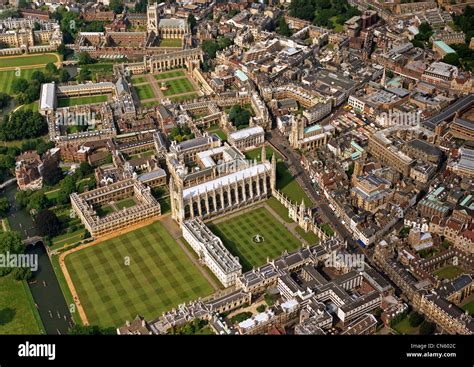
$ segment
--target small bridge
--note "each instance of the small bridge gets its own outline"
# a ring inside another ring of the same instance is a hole
[[[35,245],[40,242],[43,242],[43,237],[39,236],[32,236],[34,237],[29,237],[22,241],[25,246],[31,245]]]

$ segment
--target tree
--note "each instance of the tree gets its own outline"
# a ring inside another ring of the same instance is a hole
[[[29,84],[27,80],[23,78],[19,78],[13,80],[11,87],[12,92],[15,94],[23,92],[28,88]]]
[[[234,126],[238,127],[241,126],[248,125],[250,118],[251,117],[250,112],[245,109],[243,109],[240,105],[236,105],[231,108],[231,109],[229,113],[229,119],[233,122]]]
[[[21,109],[11,113],[10,114],[7,119],[0,126],[0,139],[9,141],[14,140],[18,140],[38,137],[47,133],[48,127],[44,117],[40,113]]]
[[[197,22],[195,17],[191,12],[188,16],[187,21],[190,27],[191,31],[193,31],[197,24]]]
[[[55,159],[46,159],[43,164],[42,176],[43,178],[44,183],[49,186],[53,186],[55,185],[61,180],[62,176],[62,171],[59,166],[58,163]]]
[[[76,173],[79,177],[83,177],[93,173],[93,167],[86,161],[83,162],[82,161]]]
[[[47,74],[48,72],[51,76],[52,75],[56,74],[58,70],[55,64],[53,63],[48,63],[45,68],[46,68]]]
[[[109,4],[109,8],[116,14],[120,14],[123,12],[124,8],[123,2],[120,0],[111,0]]]
[[[420,328],[419,330],[421,335],[429,335],[434,333],[435,329],[435,324],[434,324],[426,320],[421,323]]]
[[[20,235],[16,232],[10,231],[0,233],[0,254],[7,254],[5,253],[14,254],[22,254],[24,251],[24,246]],[[0,276],[4,276],[10,273],[13,269],[9,267],[0,267]]]
[[[7,106],[10,102],[12,98],[11,96],[3,92],[0,92],[0,109],[2,109]]]
[[[418,313],[416,312],[412,312],[409,317],[409,323],[412,327],[416,327],[420,325],[424,320],[424,317]]]
[[[78,59],[78,63],[81,65],[91,64],[94,63],[94,58],[93,60],[89,53],[85,52],[80,52],[77,57]]]
[[[286,37],[290,37],[292,33],[292,32],[285,20],[284,16],[281,16],[278,21],[278,27],[277,32],[282,35]]]
[[[48,209],[43,209],[37,214],[36,221],[36,226],[39,232],[43,236],[47,236],[52,237],[56,236],[59,232],[61,228],[61,224],[56,214]]]
[[[147,0],[139,0],[139,1],[135,3],[135,7],[134,8],[135,12],[140,13],[145,13],[147,8],[148,2]]]
[[[0,198],[0,217],[5,217],[8,212],[10,205],[9,201],[5,198]]]
[[[89,80],[91,80],[92,76],[92,74],[89,69],[85,68],[81,68],[79,72],[78,77],[77,77],[79,82],[83,82]]]
[[[80,325],[76,324],[70,329],[69,334],[72,335],[115,335],[116,333],[115,329],[113,328],[103,328],[96,325]]]
[[[58,77],[59,81],[63,83],[69,81],[70,77],[70,76],[67,70],[63,68],[59,71]]]
[[[460,64],[459,56],[455,53],[448,53],[450,54],[446,54],[443,58],[442,61],[448,64],[453,65],[458,67],[462,64]]]

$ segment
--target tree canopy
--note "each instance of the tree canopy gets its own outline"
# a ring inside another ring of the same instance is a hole
[[[0,139],[8,141],[26,139],[38,137],[47,133],[48,127],[44,117],[40,113],[21,109],[10,114],[0,126]]]

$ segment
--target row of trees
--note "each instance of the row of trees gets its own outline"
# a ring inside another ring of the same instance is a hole
[[[345,21],[356,15],[360,15],[360,11],[356,8],[348,4],[347,0],[292,0],[289,9],[289,13],[291,16],[310,21],[315,25],[330,28],[334,28],[334,24],[331,18],[335,17],[335,22],[339,24],[344,24]]]
[[[0,233],[0,254],[5,255],[6,253],[19,255],[24,253],[25,247],[20,236],[17,232],[9,231]],[[12,274],[16,280],[30,279],[32,273],[30,268],[10,267],[0,267],[0,277],[7,276],[5,275]]]
[[[48,127],[44,117],[40,113],[25,109],[20,109],[8,115],[0,126],[0,140],[4,140],[6,141],[28,139],[39,137],[47,133]]]

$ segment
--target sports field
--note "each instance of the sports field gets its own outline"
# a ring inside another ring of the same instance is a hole
[[[184,77],[185,75],[184,71],[182,70],[176,70],[172,71],[169,71],[161,73],[154,75],[154,78],[158,80],[160,80],[177,77]]]
[[[155,96],[153,92],[152,88],[149,84],[146,84],[137,86],[134,87],[140,100],[149,99],[154,98]]]
[[[70,254],[64,260],[90,324],[97,324],[103,326],[118,326],[140,314],[149,320],[158,317],[162,312],[177,306],[181,303],[212,294],[212,288],[160,222],[156,222],[150,225]]]
[[[59,98],[57,104],[58,102],[58,107],[66,107],[80,105],[84,105],[98,103],[106,102],[107,100],[107,96],[105,95],[95,95],[95,96],[73,97]]]
[[[17,78],[23,78],[30,81],[32,75],[34,71],[45,71],[45,68],[33,68],[31,69],[22,69],[18,71],[14,70],[6,70],[0,71],[0,81],[1,91],[8,94],[11,94],[11,89],[13,81]]]
[[[49,63],[55,63],[59,61],[59,58],[57,54],[49,53],[48,54],[32,55],[22,55],[12,56],[0,57],[0,68],[13,67],[23,67],[33,65],[45,65]]]
[[[168,89],[162,92],[166,96],[171,96],[173,95],[187,93],[195,91],[194,87],[190,81],[185,77],[183,78],[166,81],[166,82]]]
[[[284,250],[293,251],[302,246],[302,243],[288,230],[265,208],[259,208],[216,224],[212,223],[210,227],[214,234],[220,237],[224,244],[232,254],[238,256],[243,267],[243,271],[251,270],[253,266],[259,266],[265,263],[268,257],[272,259],[280,256]],[[255,235],[259,235],[263,237],[263,241],[259,243],[255,241]]]

